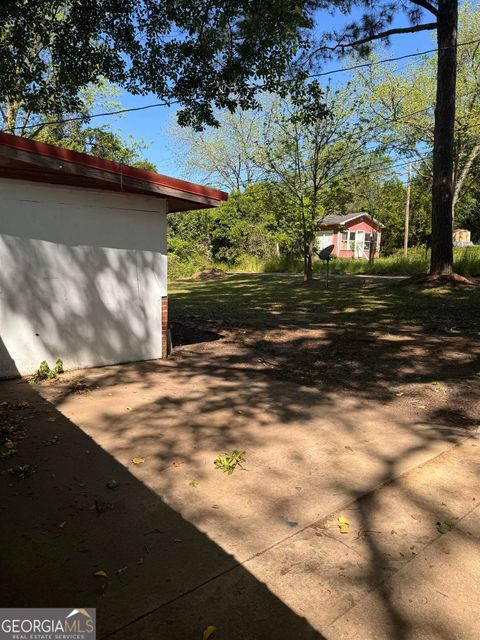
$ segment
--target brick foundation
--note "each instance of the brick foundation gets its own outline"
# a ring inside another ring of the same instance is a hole
[[[164,296],[162,299],[162,357],[165,358],[168,356],[168,296]]]

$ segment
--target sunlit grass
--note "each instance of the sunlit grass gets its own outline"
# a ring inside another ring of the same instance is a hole
[[[371,287],[362,285],[362,281],[353,278],[340,286],[333,284],[331,289],[326,290],[323,279],[318,278],[310,287],[303,284],[301,277],[295,275],[251,274],[236,274],[220,280],[202,281],[180,281],[169,284],[172,316],[193,313],[201,318],[218,320],[233,326],[273,326],[286,323],[290,326],[303,327],[325,325],[333,320],[338,326],[343,322],[359,326],[392,325],[396,326],[418,324],[426,326],[430,329],[457,326],[478,330],[480,314],[480,294],[478,289],[448,288],[420,289],[404,288],[393,282]]]

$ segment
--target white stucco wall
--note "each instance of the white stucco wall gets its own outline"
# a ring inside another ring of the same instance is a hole
[[[166,201],[158,198],[41,184],[18,180],[0,179],[0,378],[33,373],[44,359],[52,366],[58,357],[67,369],[162,357],[161,298],[167,294],[166,219]]]

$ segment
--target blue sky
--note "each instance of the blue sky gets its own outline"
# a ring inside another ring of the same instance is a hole
[[[98,119],[97,123],[109,122],[112,128],[118,131],[124,136],[132,135],[136,138],[142,138],[150,145],[144,155],[156,165],[158,172],[173,176],[185,177],[178,165],[175,155],[175,141],[169,134],[170,125],[175,119],[175,108],[159,107],[138,112],[131,112],[126,114],[121,118]],[[391,40],[391,45],[386,52],[387,57],[399,56],[431,48],[435,46],[432,39],[433,32],[428,31],[412,34],[405,34],[393,36]],[[144,96],[136,96],[123,92],[120,97],[121,108],[137,107],[158,102],[158,98],[152,94]],[[318,28],[320,32],[340,27],[345,18],[324,13],[319,15]],[[329,71],[340,67],[342,62],[336,61],[324,66],[320,71]],[[335,76],[336,80],[347,79],[348,73],[343,73]],[[404,26],[407,22],[400,18],[394,26]],[[427,13],[425,22],[431,22],[430,17]]]

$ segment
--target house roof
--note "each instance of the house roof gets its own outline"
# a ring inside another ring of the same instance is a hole
[[[344,215],[337,215],[331,214],[324,217],[321,221],[320,226],[333,225],[342,225],[358,218],[365,217],[370,219],[376,224],[381,227],[385,226],[366,212],[357,212]]]
[[[229,197],[226,193],[212,188],[163,175],[147,170],[141,169],[41,142],[5,133],[0,131],[0,177],[31,180],[48,183],[100,189],[125,193],[136,193],[166,199],[168,203],[168,211],[172,212],[213,207],[217,207]]]

